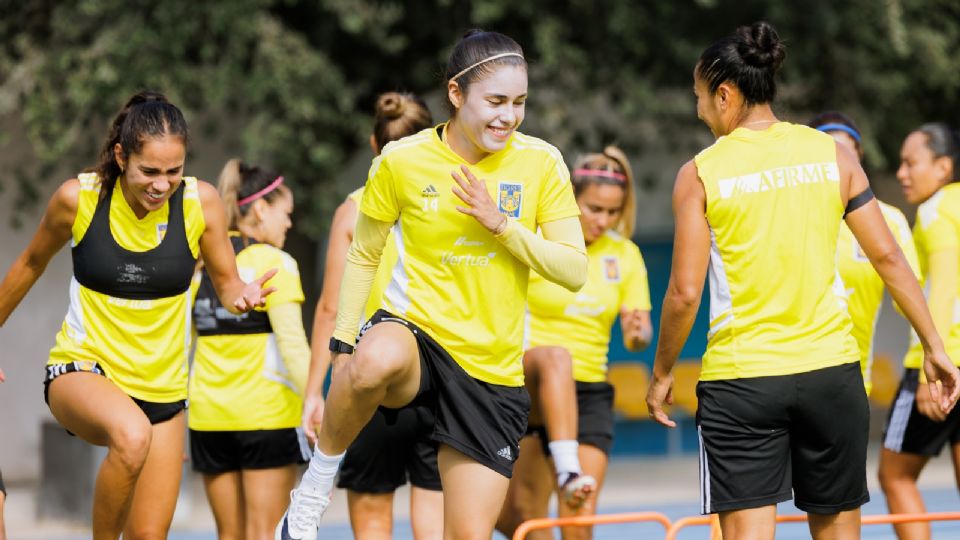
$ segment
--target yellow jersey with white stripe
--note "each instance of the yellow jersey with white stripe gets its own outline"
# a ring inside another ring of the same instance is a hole
[[[302,399],[283,361],[273,331],[266,333],[253,333],[198,336],[190,382],[190,404],[189,425],[191,429],[209,431],[235,431],[291,428],[300,426]],[[267,297],[265,306],[257,311],[268,311],[271,307],[288,303],[303,304],[304,298],[298,264],[289,254],[269,244],[255,243],[241,250],[236,257],[240,277],[249,283],[274,267],[278,271],[268,284],[277,290]]]
[[[828,135],[804,126],[781,122],[761,131],[738,128],[696,156],[695,163],[706,194],[706,214],[711,236],[709,276],[710,294],[710,327],[700,380],[718,380],[795,374],[857,361],[859,356],[836,267],[837,238],[844,209],[839,187],[840,176],[834,140]]]
[[[163,403],[186,399],[191,307],[189,290],[174,296],[140,300],[115,297],[92,290],[82,285],[73,277],[70,284],[68,312],[49,357],[48,365],[81,362],[100,363],[109,379],[130,396],[145,401]],[[135,252],[145,252],[157,248],[167,231],[169,203],[139,220],[127,203],[118,184],[111,193],[108,221],[113,240],[123,249]],[[80,243],[91,223],[98,204],[102,184],[95,173],[78,175],[80,187],[76,217],[72,229],[72,246]],[[205,227],[196,178],[184,177],[183,214],[187,244],[194,257],[199,256],[199,241]]]
[[[925,281],[930,276],[929,261],[933,253],[946,250],[960,250],[960,184],[952,183],[945,186],[918,207],[917,215],[913,231],[913,235],[922,274]],[[954,305],[952,322],[948,336],[942,336],[947,353],[956,365],[960,365],[960,282],[954,287]],[[922,347],[916,334],[912,332],[910,347],[904,359],[904,367],[918,369],[922,367],[923,356]],[[925,290],[929,294],[929,283]]]
[[[540,224],[579,215],[567,169],[558,150],[546,142],[517,132],[510,136],[505,148],[470,166],[439,137],[441,125],[388,144],[372,164],[360,210],[372,219],[393,223],[393,238],[398,258],[382,300],[383,308],[422,327],[473,377],[487,383],[516,387],[523,384],[522,350],[524,309],[526,301],[529,268],[516,258],[475,219],[455,209],[465,204],[454,194],[451,173],[465,164],[485,185],[501,212],[533,232]]]
[[[853,335],[857,342],[860,353],[860,363],[867,395],[872,391],[871,372],[873,356],[873,339],[883,297],[884,284],[845,222],[841,224],[837,248],[838,269],[845,288],[847,308],[853,322]],[[884,219],[914,272],[919,278],[919,265],[909,225],[903,213],[891,205],[878,201]]]
[[[588,266],[587,281],[579,292],[573,292],[544,278],[535,272],[531,272],[528,293],[528,346],[563,346],[569,351],[573,359],[574,380],[585,382],[602,382],[606,380],[610,332],[622,308],[651,311],[647,271],[639,248],[631,241],[613,231],[609,231],[587,246]]]
[[[382,298],[391,279],[391,274],[398,261],[398,255],[396,246],[392,232],[387,237],[386,244],[383,250],[378,268],[365,309],[363,320],[364,322],[370,319],[375,312],[380,308],[382,302]],[[347,197],[357,203],[358,215],[364,189],[364,187],[360,187]]]

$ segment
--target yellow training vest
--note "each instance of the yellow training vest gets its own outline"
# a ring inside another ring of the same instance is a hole
[[[859,356],[836,267],[837,238],[844,208],[839,189],[839,170],[833,138],[808,127],[782,122],[760,132],[739,127],[696,156],[695,163],[706,193],[706,217],[711,231],[710,276],[710,327],[700,380],[717,380],[795,374],[857,361]]]

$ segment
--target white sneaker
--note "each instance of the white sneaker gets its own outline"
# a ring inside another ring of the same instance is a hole
[[[275,530],[275,540],[316,540],[318,536],[319,522],[331,499],[330,494],[322,495],[299,489],[294,489],[291,493],[291,503]]]
[[[597,482],[591,475],[583,475],[576,473],[570,473],[561,486],[560,490],[567,505],[573,508],[579,508],[596,489]]]

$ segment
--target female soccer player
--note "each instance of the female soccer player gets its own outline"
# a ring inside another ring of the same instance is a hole
[[[596,500],[603,482],[613,438],[613,388],[607,381],[607,354],[612,326],[620,314],[625,348],[635,351],[645,348],[651,340],[650,303],[646,269],[638,247],[630,240],[635,224],[635,204],[632,172],[627,158],[620,149],[610,146],[599,153],[586,155],[577,161],[571,176],[589,261],[587,282],[577,294],[535,275],[531,275],[528,293],[529,325],[528,335],[529,347],[524,356],[527,385],[537,414],[531,413],[531,428],[538,437],[525,437],[500,521],[500,530],[509,536],[522,521],[546,516],[550,494],[556,486],[560,491],[560,516],[590,515],[596,512]],[[576,408],[571,440],[558,439],[537,420],[561,413],[567,408]],[[568,368],[567,381],[575,380],[575,391],[568,396],[549,390],[548,386],[561,383],[544,380],[544,365],[570,365],[572,357],[572,377]],[[573,490],[564,489],[579,478],[588,478],[593,483],[581,502]],[[563,538],[590,538],[590,527],[572,527],[563,529]],[[554,479],[546,459],[552,457],[558,475]],[[539,531],[544,538],[553,538],[548,531]]]
[[[409,479],[411,484],[410,515],[414,538],[418,540],[438,539],[442,537],[442,494],[437,459],[437,444],[430,439],[435,419],[430,408],[423,406],[407,406],[388,415],[379,409],[348,449],[341,468],[337,485],[348,490],[348,506],[354,535],[358,540],[392,537],[393,493]],[[315,441],[314,424],[321,424],[323,409],[322,390],[331,355],[327,346],[334,330],[341,280],[349,246],[353,239],[364,188],[360,188],[351,193],[335,212],[328,242],[323,287],[314,318],[311,368],[304,404],[303,421],[305,431]],[[379,95],[376,106],[374,129],[370,141],[374,153],[378,155],[387,143],[414,134],[433,125],[430,111],[422,100],[413,94],[390,92]],[[363,318],[368,320],[380,306],[383,293],[391,277],[391,271],[398,259],[393,237],[388,237]]]
[[[0,284],[0,323],[4,322],[41,274],[51,257],[70,240],[74,268],[68,312],[46,366],[45,395],[55,418],[69,431],[91,443],[109,448],[97,475],[93,504],[93,539],[106,539],[166,536],[174,511],[181,476],[185,427],[184,410],[187,393],[187,358],[190,336],[190,284],[198,257],[202,257],[223,304],[233,312],[245,312],[263,304],[271,289],[262,288],[272,271],[247,284],[239,277],[226,231],[223,205],[214,187],[183,174],[188,129],[180,110],[155,91],[133,95],[112,123],[95,170],[65,182],[53,196],[35,236]]]
[[[774,76],[786,52],[773,27],[761,21],[713,44],[703,52],[693,73],[698,115],[719,140],[681,168],[673,191],[676,225],[673,267],[664,303],[655,364],[647,401],[652,417],[666,425],[674,425],[661,408],[670,399],[671,371],[693,322],[709,267],[711,327],[698,386],[698,429],[701,440],[702,512],[719,513],[724,539],[774,538],[776,503],[795,497],[795,505],[808,513],[810,532],[815,539],[859,538],[860,506],[868,500],[865,469],[869,410],[859,366],[859,352],[836,285],[836,245],[843,218],[921,338],[925,366],[940,410],[950,411],[960,391],[958,373],[945,352],[915,277],[885,223],[856,156],[825,133],[777,120],[770,105],[776,91]]]
[[[837,254],[838,271],[845,288],[846,303],[853,325],[853,335],[857,342],[860,353],[860,364],[866,392],[869,397],[872,389],[871,370],[873,362],[873,339],[883,297],[883,280],[873,267],[848,226],[843,222],[840,227]],[[852,150],[860,160],[863,155],[860,131],[849,117],[839,112],[826,112],[817,116],[809,123],[810,127],[829,134],[839,143]],[[877,199],[878,204],[885,222],[903,252],[915,275],[919,276],[919,263],[908,223],[900,210]]]
[[[333,479],[344,452],[380,405],[397,409],[420,397],[430,403],[436,416],[432,438],[439,443],[438,461],[444,492],[444,536],[451,538],[490,538],[503,500],[529,410],[529,397],[523,385],[522,350],[523,318],[529,269],[576,291],[586,278],[586,260],[576,204],[562,157],[552,145],[516,132],[523,118],[527,91],[527,72],[522,50],[511,38],[494,32],[473,31],[454,47],[447,68],[447,90],[453,113],[449,122],[387,145],[372,166],[361,203],[355,238],[348,254],[331,348],[338,354],[354,354],[333,377],[313,459],[278,529],[278,538],[316,538],[319,518],[328,501]],[[365,326],[354,353],[354,339],[387,235],[393,229],[399,257],[379,310]]]
[[[222,308],[208,272],[198,274],[198,292],[192,309],[198,338],[189,386],[190,413],[188,419],[193,470],[202,473],[205,490],[215,518],[220,539],[268,539],[285,509],[285,498],[296,482],[296,466],[310,459],[309,446],[300,428],[301,396],[306,380],[310,353],[300,311],[304,299],[297,262],[282,250],[293,212],[293,192],[283,184],[283,175],[235,159],[228,161],[220,175],[219,190],[225,204],[232,245],[241,275],[257,275],[270,268],[279,269],[270,282],[279,290],[267,298],[264,311],[255,311],[238,318]]]
[[[954,131],[946,123],[925,124],[908,135],[901,148],[901,164],[896,174],[908,202],[919,205],[913,235],[915,240],[933,319],[939,332],[946,337],[946,350],[955,363],[960,359],[960,319],[958,315],[960,272],[960,186],[954,183],[960,156],[960,144]],[[891,513],[922,513],[926,510],[916,482],[927,462],[948,443],[956,472],[960,472],[960,408],[949,412],[937,407],[936,396],[924,382],[930,376],[922,371],[924,354],[921,342],[914,339],[904,361],[905,372],[886,425],[880,458],[879,477]],[[907,523],[894,526],[900,540],[924,540],[930,538],[930,526],[925,523]]]

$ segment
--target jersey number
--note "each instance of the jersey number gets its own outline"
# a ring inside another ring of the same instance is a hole
[[[424,212],[429,211],[438,212],[438,205],[439,197],[423,197],[422,202],[422,208]]]

